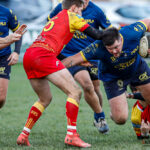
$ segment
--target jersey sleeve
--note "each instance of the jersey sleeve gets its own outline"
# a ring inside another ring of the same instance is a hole
[[[61,11],[62,11],[62,4],[60,2],[51,12],[48,16],[47,20],[49,21],[49,20],[55,16]]]
[[[13,13],[11,9],[9,11],[9,18],[8,27],[14,32],[19,28],[20,24],[18,21],[17,16]]]
[[[97,17],[96,18],[99,25],[101,27],[104,29],[105,29],[112,26],[110,21],[106,16],[104,12],[99,8],[96,9],[97,13]]]
[[[73,33],[77,30],[81,31],[82,33],[87,27],[91,26],[84,20],[84,18],[80,16],[75,13],[69,12],[68,10],[69,22],[70,32]]]
[[[127,36],[129,36],[125,38],[129,38],[139,41],[144,34],[147,30],[147,26],[141,21],[140,21],[138,22],[137,22],[128,26],[127,27],[125,31],[127,32],[124,34],[128,33]]]
[[[99,50],[100,41],[99,40],[95,41],[95,42],[91,44],[87,47],[81,51],[80,52],[81,55],[84,61],[92,60],[96,59],[100,59],[101,55],[100,57],[100,48]]]

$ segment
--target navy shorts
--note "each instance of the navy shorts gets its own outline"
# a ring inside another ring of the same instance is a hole
[[[10,79],[11,67],[12,66],[8,66],[9,61],[7,61],[7,60],[10,55],[9,53],[8,55],[2,56],[0,56],[0,78]]]
[[[113,81],[104,82],[104,86],[105,90],[108,100],[115,97],[120,95],[124,93],[127,89],[127,86],[130,84],[135,87],[138,86],[143,85],[149,83],[150,83],[150,69],[147,64],[144,60],[142,60],[139,65],[138,68],[137,72],[132,76],[130,78],[124,79],[120,78],[112,80]]]
[[[78,72],[83,70],[87,70],[89,73],[91,80],[98,80],[99,79],[98,76],[98,62],[94,61],[90,63],[94,65],[90,67],[79,66],[75,66],[68,68],[69,71],[72,75],[73,76]],[[57,58],[61,60],[64,60],[62,59],[67,58],[61,54],[57,57]]]

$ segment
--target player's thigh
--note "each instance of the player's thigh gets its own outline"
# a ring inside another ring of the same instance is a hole
[[[6,98],[8,87],[9,80],[4,78],[0,78],[0,99],[4,99],[3,100]]]
[[[41,78],[39,79],[30,79],[30,84],[31,82],[32,87],[38,96],[41,101],[46,102],[48,103],[48,101],[49,103],[52,97],[49,84],[48,80],[45,78]]]
[[[117,118],[118,119],[122,118],[127,119],[128,115],[128,106],[125,93],[124,93],[120,95],[112,98],[110,100],[109,98],[109,103],[111,111],[113,118]]]
[[[89,72],[86,70],[81,70],[75,74],[74,77],[77,82],[85,89],[86,88],[94,88],[93,85],[93,84],[90,77]]]
[[[79,86],[77,85],[74,79],[70,73],[69,73],[68,69],[64,68],[66,69],[63,69],[54,73],[51,74],[46,77],[47,79],[59,88],[69,96],[69,95],[77,92],[77,94],[80,90]]]

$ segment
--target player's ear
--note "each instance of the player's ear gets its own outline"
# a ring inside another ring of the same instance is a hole
[[[72,12],[74,12],[76,8],[76,5],[75,4],[71,6],[69,10]]]

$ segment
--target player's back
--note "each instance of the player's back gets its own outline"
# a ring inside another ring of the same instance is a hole
[[[52,51],[57,55],[58,55],[63,48],[70,40],[72,38],[75,31],[76,30],[82,30],[82,27],[87,24],[83,19],[74,13],[71,12],[65,9],[59,13],[59,14],[54,17],[47,23],[42,32],[38,37],[32,46],[34,46],[36,43],[36,47],[39,43],[44,46],[43,47],[48,49]]]

